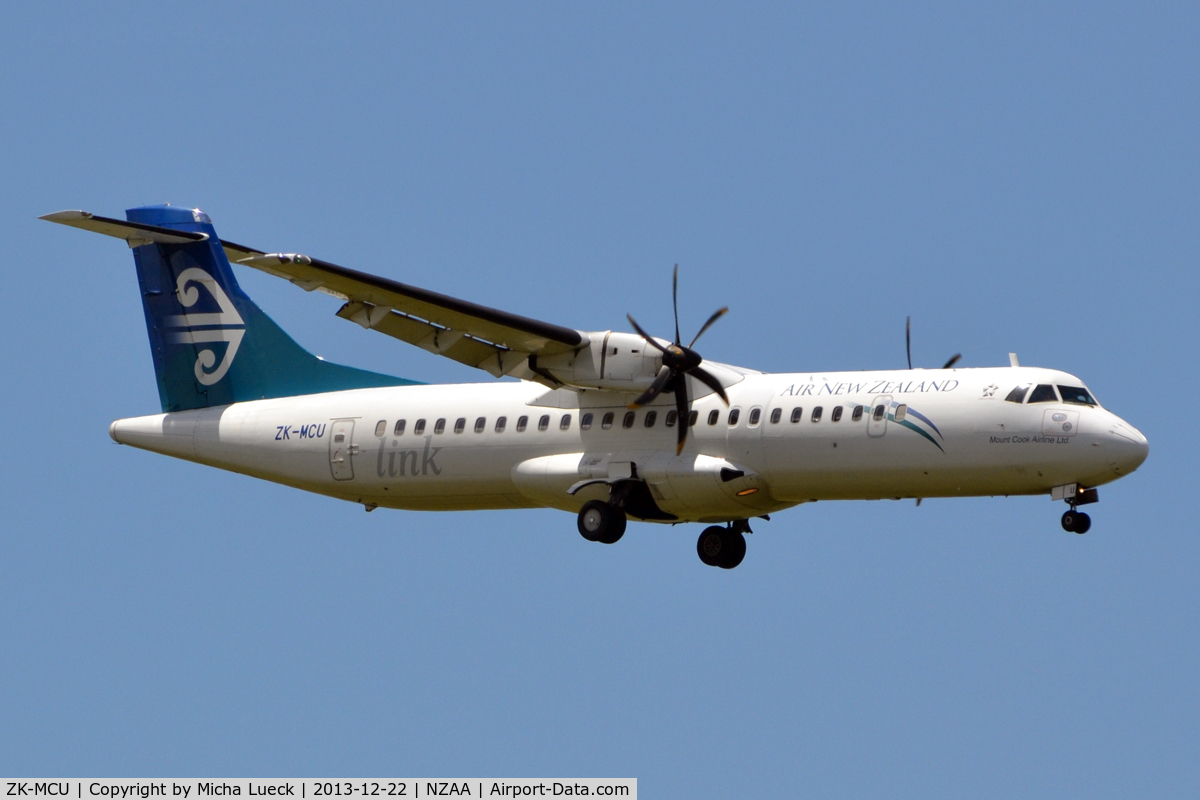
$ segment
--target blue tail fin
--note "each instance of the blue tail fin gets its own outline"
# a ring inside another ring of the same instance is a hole
[[[147,243],[133,248],[162,407],[165,412],[224,405],[236,402],[350,389],[405,385],[416,382],[326,362],[310,354],[295,342],[240,289],[209,218],[203,212],[171,206],[150,206],[126,210],[128,221],[209,235],[206,240],[180,244]]]

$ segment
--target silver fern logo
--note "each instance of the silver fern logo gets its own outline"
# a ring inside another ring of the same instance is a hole
[[[199,349],[193,371],[198,382],[206,386],[216,384],[227,374],[245,334],[244,321],[222,288],[211,275],[202,269],[193,267],[183,271],[177,278],[176,297],[183,308],[192,308],[198,301],[201,293],[196,286],[202,286],[216,302],[220,310],[216,313],[201,313],[167,316],[165,326],[173,330],[165,335],[168,343],[200,345],[224,342],[227,346],[220,361],[212,348]]]

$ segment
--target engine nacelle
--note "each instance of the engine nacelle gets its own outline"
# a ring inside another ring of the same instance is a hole
[[[535,372],[560,383],[572,386],[620,391],[641,392],[650,386],[662,366],[662,353],[637,334],[610,331],[587,334],[591,344],[577,351],[550,356],[535,356],[529,358],[529,367]],[[671,344],[664,340],[659,340],[664,346]]]

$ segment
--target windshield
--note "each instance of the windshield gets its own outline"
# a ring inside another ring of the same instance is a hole
[[[1058,385],[1064,403],[1093,406],[1098,404],[1086,388]]]
[[[1029,396],[1029,404],[1048,402],[1057,402],[1059,399],[1052,385],[1044,384],[1038,384]]]
[[[1020,404],[1024,401],[1025,396],[1030,388],[1029,384],[1024,384],[1015,388],[1009,393],[1005,399],[1008,402]]]

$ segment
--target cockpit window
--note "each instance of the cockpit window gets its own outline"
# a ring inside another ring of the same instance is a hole
[[[1039,384],[1033,390],[1029,399],[1029,403],[1058,402],[1058,397],[1053,385]]]
[[[1030,387],[1027,383],[1016,387],[1006,396],[1005,400],[1014,403],[1021,404],[1029,390]]]
[[[1059,385],[1058,387],[1064,403],[1092,406],[1098,405],[1086,388]]]

